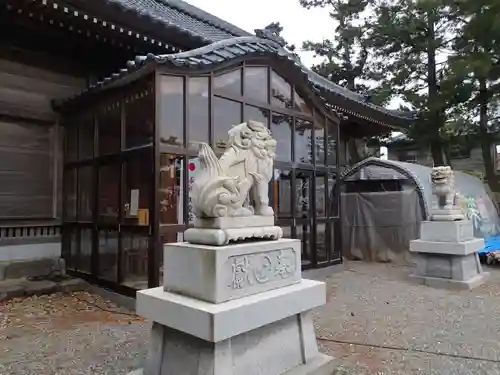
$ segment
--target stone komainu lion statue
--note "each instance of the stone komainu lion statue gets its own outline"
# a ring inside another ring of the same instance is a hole
[[[273,161],[275,156],[276,142],[268,128],[260,122],[249,121],[232,127],[228,133],[229,137],[227,147],[223,155],[218,159],[209,145],[203,143],[198,154],[201,164],[201,170],[193,183],[192,198],[196,216],[201,218],[231,216],[249,216],[254,214],[268,216],[275,215],[269,204],[268,186],[273,174]],[[249,195],[253,200],[255,207],[250,206]]]
[[[432,168],[431,177],[431,181],[433,197],[433,209],[441,209],[450,210],[454,208],[456,195],[454,173],[450,166],[440,166]]]

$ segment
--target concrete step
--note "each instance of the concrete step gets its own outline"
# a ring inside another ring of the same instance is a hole
[[[71,292],[85,290],[89,287],[88,283],[81,279],[73,278],[62,278],[50,280],[50,279],[31,281],[25,278],[20,278],[18,279],[12,279],[0,281],[0,301],[5,301],[14,298],[38,295],[51,294],[57,292],[67,293]]]
[[[38,259],[34,259],[18,261],[4,261],[0,262],[0,281],[6,280],[49,275],[57,271],[64,271],[64,261],[59,258],[42,258]]]

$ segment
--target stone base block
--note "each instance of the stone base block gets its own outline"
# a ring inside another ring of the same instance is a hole
[[[414,240],[410,241],[410,252],[415,253],[444,254],[449,255],[466,255],[475,253],[484,247],[484,239],[480,238],[475,238],[470,240],[461,242],[445,242],[418,240]]]
[[[410,275],[410,279],[420,284],[439,289],[464,290],[471,290],[483,284],[488,280],[490,275],[489,272],[484,272],[466,281],[439,278],[418,276],[414,274]]]
[[[470,289],[482,284],[487,279],[488,274],[483,272],[477,253],[462,255],[438,254],[420,253],[415,255],[417,266],[415,272],[410,278],[423,284],[434,287],[443,288]]]
[[[269,227],[274,226],[275,222],[274,216],[269,216],[253,215],[251,216],[229,217],[207,218],[196,218],[194,224],[194,228],[204,228],[219,229],[236,228],[259,227]]]
[[[165,244],[164,249],[164,290],[214,303],[219,303],[238,298],[297,283],[301,281],[301,244],[299,240],[289,239],[283,239],[276,241],[254,242],[237,244],[226,246],[208,246],[185,243]]]
[[[474,232],[472,222],[468,220],[462,220],[460,221],[422,221],[420,228],[420,240],[436,242],[461,242],[470,240],[474,238]]]
[[[216,343],[206,341],[162,325],[158,323],[153,324],[151,335],[150,350],[145,368],[144,375],[265,375],[330,375],[334,370],[334,363],[333,359],[318,352],[312,320],[309,312],[304,312],[266,325]]]
[[[465,217],[460,208],[454,208],[452,209],[431,209],[430,216],[431,214],[431,220],[434,221],[448,221],[465,220]]]
[[[282,228],[277,226],[254,226],[256,227],[233,228],[218,229],[200,228],[189,228],[184,233],[184,240],[190,243],[195,244],[219,246],[250,239],[275,240],[282,238],[283,234]]]
[[[333,375],[337,373],[335,372],[340,364],[340,361],[338,361],[329,356],[320,353],[318,356],[307,363],[298,366],[282,375]],[[146,375],[143,369],[138,369],[126,375]],[[336,362],[339,362],[338,366]]]
[[[173,293],[167,292],[161,287],[144,290],[137,292],[137,313],[150,320],[183,332],[209,342],[219,342],[300,313],[307,311],[324,304],[326,300],[326,288],[323,282],[303,279],[300,283],[241,298],[218,304],[211,303]]]

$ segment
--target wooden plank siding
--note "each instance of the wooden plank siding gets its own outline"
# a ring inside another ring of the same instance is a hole
[[[51,100],[68,96],[82,89],[86,83],[84,79],[64,75],[6,60],[0,60],[0,220],[29,219],[48,219],[57,217],[60,212],[59,196],[61,191],[62,157],[62,133],[57,123],[57,114],[52,111]]]
[[[0,60],[0,114],[37,120],[55,122],[57,118],[51,107],[51,100],[63,98],[71,95],[84,88],[86,83],[85,79],[68,76],[51,72],[38,68],[5,60]]]

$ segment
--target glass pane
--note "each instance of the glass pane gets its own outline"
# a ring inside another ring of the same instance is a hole
[[[116,282],[117,280],[118,253],[119,235],[118,231],[112,230],[101,230],[99,233],[98,244],[99,263],[98,276],[103,279]]]
[[[169,145],[182,147],[184,144],[184,110],[183,85],[184,81],[183,77],[170,76],[162,75],[159,80],[160,88],[160,138],[161,142]]]
[[[139,290],[148,288],[148,260],[149,236],[135,233],[122,233],[122,245],[121,268],[122,284],[131,288]]]
[[[64,210],[65,208],[64,217],[64,221],[72,221],[76,220],[77,214],[77,169],[64,170],[64,185],[65,183],[64,192]]]
[[[280,161],[291,162],[292,160],[292,118],[289,116],[277,113],[272,113],[271,124],[271,130],[273,137],[277,140],[276,155],[276,160]]]
[[[251,99],[259,102],[268,103],[268,67],[245,67],[244,80],[244,94],[245,98]]]
[[[227,134],[232,125],[236,125],[242,123],[241,112],[242,104],[240,103],[217,97],[214,97],[213,102],[214,149],[215,152],[223,152],[226,147],[228,135]]]
[[[316,193],[315,197],[316,215],[318,217],[327,217],[326,204],[327,197],[326,196],[328,190],[326,184],[326,173],[317,171],[316,174]]]
[[[339,147],[338,156],[338,165],[343,166],[348,165],[348,153],[347,140],[339,138],[338,143],[338,149]]]
[[[242,96],[242,79],[241,81],[242,72],[240,68],[235,70],[217,75],[214,79],[214,90],[224,92],[238,96]]]
[[[183,232],[173,231],[175,230],[169,230],[167,229],[160,235],[161,243],[169,243],[182,242],[184,241],[183,236]],[[156,259],[161,259],[161,260],[160,264],[163,265],[163,251],[161,251],[158,258]],[[161,274],[163,274],[163,268],[161,268]],[[163,230],[165,227],[164,225]]]
[[[340,225],[340,221],[337,220],[335,221],[329,225],[329,239],[328,243],[329,247],[330,257],[331,260],[337,260],[341,259],[340,248],[340,243],[337,243],[336,235],[335,234],[338,229]]]
[[[151,209],[150,205],[151,199],[151,193],[153,180],[152,161],[149,154],[142,154],[134,157],[125,163],[123,181],[124,202],[122,214],[122,220],[128,224],[142,226],[150,226]]]
[[[93,116],[89,115],[84,115],[78,123],[78,141],[79,145],[78,148],[79,156],[79,160],[91,159],[93,157],[94,149],[94,120]]]
[[[325,121],[324,117],[318,116],[315,118],[314,127],[315,149],[314,151],[315,155],[315,163],[319,165],[324,165],[326,161],[325,140]]]
[[[77,154],[78,146],[77,142],[78,136],[78,122],[74,119],[70,120],[65,128],[65,162],[71,162],[77,160]]]
[[[283,78],[273,71],[272,70],[271,77],[271,105],[274,106],[286,108],[292,108],[291,95],[291,85],[284,80]]]
[[[327,250],[328,242],[327,223],[317,223],[316,226],[316,247],[315,245],[317,260],[319,262],[323,262],[328,260],[328,255]]]
[[[296,205],[295,216],[297,218],[309,218],[311,215],[310,209],[311,205],[311,183],[310,185],[311,177],[310,172],[302,172],[297,170],[295,180],[296,186],[295,207]]]
[[[93,167],[91,166],[80,167],[79,173],[78,186],[78,221],[92,221],[94,200],[93,199]]]
[[[302,262],[309,262],[312,260],[311,253],[311,243],[310,239],[311,235],[310,228],[308,225],[297,225],[296,230],[296,239],[297,239],[301,240],[302,244]]]
[[[84,228],[80,228],[80,250],[79,265],[78,270],[84,272],[91,273],[91,262],[92,246],[92,242],[93,233],[92,229]]]
[[[281,227],[283,231],[283,238],[293,238],[292,233],[292,227]]]
[[[244,109],[244,121],[248,121],[251,120],[256,121],[262,123],[267,127],[269,127],[269,121],[270,113],[268,110],[256,107],[246,105]]]
[[[108,165],[102,166],[99,170],[98,199],[98,207],[99,223],[118,223],[118,218],[120,209],[119,206],[119,197],[120,193],[119,189],[120,183],[120,172],[121,164],[115,164],[113,165]]]
[[[294,94],[294,108],[292,109],[299,111],[308,115],[312,115],[312,110],[311,108],[301,96],[295,91]]]
[[[107,106],[101,111],[97,117],[98,135],[98,149],[99,155],[116,153],[120,152],[121,146],[121,108],[118,102]]]
[[[160,243],[167,243],[184,242],[183,232],[178,232],[173,230],[169,231],[168,229],[160,234]],[[158,285],[163,285],[163,274],[164,270],[163,263],[163,246],[159,246],[157,252],[156,259],[158,260],[159,274],[159,281]],[[164,229],[165,227],[161,228]]]
[[[283,170],[275,169],[274,174],[274,189],[273,193],[274,203],[274,212],[277,213],[278,218],[288,218],[292,217],[292,209],[291,211],[292,203],[291,197],[292,189],[292,176],[291,171],[287,170]]]
[[[198,158],[188,159],[188,180],[189,184],[188,195],[188,223],[190,224],[194,223],[195,219],[195,215],[191,197],[192,186],[197,173],[199,172],[201,167],[200,162]]]
[[[198,150],[199,146],[198,142],[209,143],[209,117],[210,113],[209,102],[209,77],[195,77],[193,78],[189,78],[188,85],[189,105],[188,120],[189,124],[188,145],[190,149]]]
[[[295,146],[295,161],[299,162],[304,163],[312,164],[313,161],[312,156],[312,126],[311,122],[306,120],[296,119],[295,122],[295,138],[294,142]]]
[[[335,175],[329,173],[328,178],[328,209],[329,207],[328,213],[329,217],[338,217],[339,211],[339,197],[337,197],[335,189],[336,177]]]
[[[78,229],[73,227],[66,227],[64,230],[64,238],[65,238],[63,251],[66,262],[66,267],[71,270],[76,270],[78,263]]]
[[[167,154],[162,154],[160,160],[160,190],[159,194],[160,204],[160,224],[184,224],[184,214],[183,209],[184,195],[183,178],[182,173],[184,158],[183,156]]]
[[[125,102],[125,148],[131,148],[154,143],[154,128],[155,106],[154,96],[152,90],[151,84],[148,85],[127,98]]]
[[[326,146],[327,148],[327,162],[326,160],[327,165],[334,166],[337,164],[336,152],[337,140],[337,133],[338,127],[330,121],[327,121],[327,129],[328,137]]]

